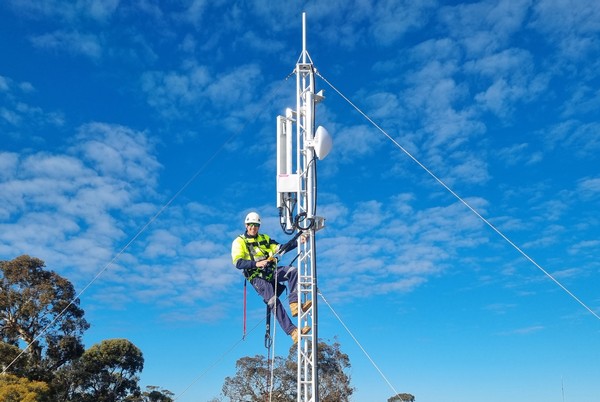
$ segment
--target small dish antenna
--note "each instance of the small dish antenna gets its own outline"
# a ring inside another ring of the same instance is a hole
[[[314,138],[314,150],[318,159],[321,160],[325,158],[330,152],[333,144],[331,136],[325,128],[321,126],[318,126]]]

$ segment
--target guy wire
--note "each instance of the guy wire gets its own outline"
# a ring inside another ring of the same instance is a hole
[[[394,393],[396,395],[398,395],[398,392],[391,383],[386,377],[371,357],[363,347],[358,340],[342,320],[341,318],[329,303],[324,296],[320,290],[321,289],[317,289],[317,292],[330,309],[334,315],[345,329],[362,351],[371,363],[383,378]]]
[[[589,307],[569,290],[552,275],[541,266],[531,257],[519,247],[483,216],[465,200],[461,197],[407,150],[403,147],[384,130],[377,124],[364,112],[360,109],[318,72],[316,72],[317,76],[321,78],[326,83],[361,115],[383,134],[403,152],[433,178],[452,195],[465,206],[481,220],[507,242],[524,257],[528,260],[571,297],[600,321],[600,316]]]

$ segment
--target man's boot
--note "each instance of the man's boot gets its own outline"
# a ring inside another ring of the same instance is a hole
[[[290,334],[290,335],[292,338],[294,344],[296,344],[298,340],[298,330],[299,329],[295,328],[294,329]],[[305,326],[301,331],[303,335],[307,334],[310,330],[311,329],[310,326]]]
[[[292,317],[296,317],[298,314],[298,303],[296,302],[291,302],[290,305],[290,309]],[[312,305],[312,301],[309,300],[302,304],[302,311],[304,312],[308,310]]]

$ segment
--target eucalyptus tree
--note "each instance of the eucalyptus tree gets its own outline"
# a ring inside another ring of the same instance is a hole
[[[0,401],[7,402],[51,402],[48,384],[41,381],[32,381],[26,378],[10,374],[6,374],[4,375],[0,375]]]
[[[43,261],[25,254],[10,261],[0,261],[0,368],[5,375],[3,379],[12,381],[0,383],[0,396],[4,392],[17,395],[15,400],[81,402],[171,402],[173,393],[153,386],[142,392],[138,384],[144,361],[142,351],[127,339],[115,339],[105,340],[85,350],[81,336],[89,327],[79,303],[73,286],[70,282],[53,271],[46,269]],[[23,399],[26,392],[31,399]],[[13,401],[7,397],[1,401]],[[21,393],[13,393],[16,389]]]
[[[388,399],[388,402],[415,402],[415,398],[412,394],[406,393],[400,393]]]
[[[237,372],[234,376],[226,378],[222,389],[222,395],[230,401],[262,402],[267,398],[274,402],[293,402],[297,400],[297,350],[294,345],[290,350],[287,358],[277,357],[271,362],[265,356],[244,357],[239,359],[236,363]],[[354,391],[348,371],[351,367],[348,355],[342,352],[339,343],[328,344],[324,342],[319,342],[318,347],[319,393],[321,402],[348,402]]]
[[[23,255],[9,261],[0,261],[0,341],[22,349],[19,358],[26,358],[28,362],[29,378],[34,379],[48,380],[52,372],[69,362],[81,356],[84,351],[82,335],[90,326],[84,318],[84,312],[80,307],[73,285],[67,280],[53,271],[45,269],[44,261],[27,255]],[[16,362],[7,362],[9,372]]]
[[[138,384],[139,380],[138,375],[142,370],[144,365],[144,359],[141,350],[132,343],[126,339],[111,339],[102,341],[86,350],[80,358],[68,367],[58,373],[55,383],[60,385],[55,388],[60,390],[57,396],[64,401],[91,402],[103,402],[132,401],[144,400]]]

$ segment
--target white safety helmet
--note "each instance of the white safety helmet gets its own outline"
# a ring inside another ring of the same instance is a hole
[[[261,219],[258,213],[254,212],[249,212],[251,213],[248,213],[245,219],[245,224],[247,225],[251,223],[254,223],[260,225],[261,223]]]

